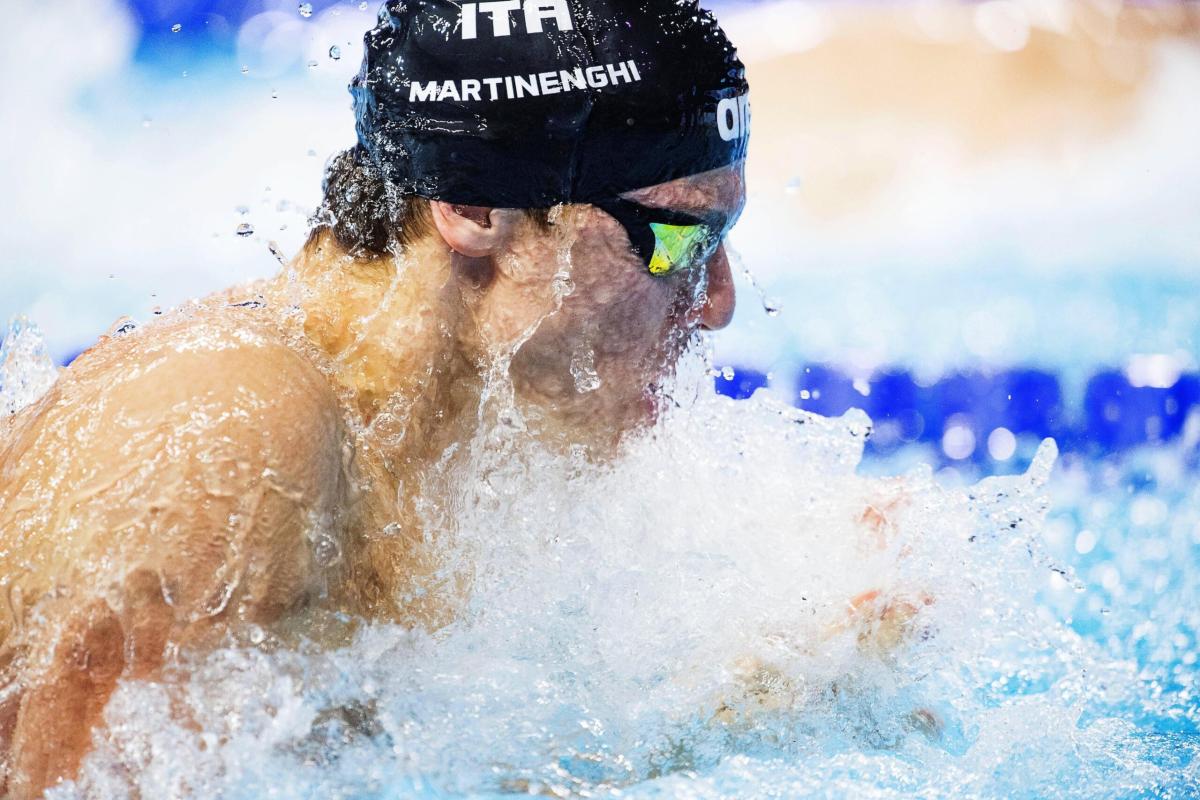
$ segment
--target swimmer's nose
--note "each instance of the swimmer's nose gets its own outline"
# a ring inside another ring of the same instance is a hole
[[[724,243],[716,251],[707,264],[708,281],[707,286],[707,299],[701,310],[699,320],[702,327],[707,330],[718,330],[728,325],[732,318],[735,306],[736,296],[731,270]]]

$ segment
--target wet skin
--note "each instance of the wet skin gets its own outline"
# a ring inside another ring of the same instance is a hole
[[[155,678],[180,653],[197,652],[257,630],[286,642],[302,637],[333,642],[344,633],[343,619],[381,619],[436,628],[453,614],[454,589],[427,591],[436,556],[423,542],[408,490],[446,449],[477,431],[480,396],[488,370],[507,367],[517,402],[536,433],[548,441],[587,446],[601,459],[654,414],[655,392],[697,328],[720,329],[732,316],[735,295],[723,246],[702,267],[661,278],[649,275],[616,220],[590,206],[565,206],[546,230],[518,211],[433,205],[434,227],[398,258],[351,257],[325,232],[318,232],[282,276],[215,295],[131,334],[103,339],[71,364],[45,398],[0,425],[0,661],[5,688],[0,697],[0,735],[7,795],[28,798],[75,774],[119,678]],[[631,193],[642,204],[737,218],[744,199],[741,164]],[[585,356],[600,383],[581,389],[571,370]]]

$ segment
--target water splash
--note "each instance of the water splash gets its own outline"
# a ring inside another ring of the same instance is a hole
[[[594,366],[594,352],[589,348],[584,347],[573,353],[569,367],[577,392],[582,393],[592,392],[600,388],[602,381]]]
[[[26,318],[19,315],[11,322],[0,344],[0,418],[11,416],[41,398],[57,380],[58,370],[46,351],[43,336],[38,327]]]
[[[1045,616],[1034,598],[1053,570],[1040,540],[1055,447],[1045,442],[1026,475],[990,479],[964,491],[939,486],[926,466],[889,481],[855,474],[871,424],[860,411],[832,420],[781,405],[763,393],[738,403],[707,393],[708,365],[695,358],[684,365],[671,395],[684,399],[610,463],[598,464],[579,452],[551,450],[505,420],[514,396],[499,386],[484,394],[497,427],[445,455],[416,505],[429,541],[438,542],[442,582],[453,576],[471,588],[454,623],[433,633],[382,624],[363,625],[348,645],[332,650],[279,648],[257,629],[245,644],[182,659],[161,683],[125,682],[107,709],[108,730],[75,784],[52,789],[51,798],[121,795],[131,774],[143,795],[423,797],[524,793],[637,797],[852,796],[1086,796],[1098,785],[1137,792],[1171,779],[1156,762],[1162,753],[1108,709],[1135,684],[1127,667],[1101,658],[1069,628]],[[904,634],[888,645],[888,614],[904,617]]]

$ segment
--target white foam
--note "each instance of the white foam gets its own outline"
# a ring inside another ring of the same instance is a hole
[[[543,791],[556,795],[622,789],[633,796],[736,796],[840,790],[885,798],[923,789],[946,793],[1044,787],[1106,776],[1118,755],[1131,765],[1123,780],[1151,780],[1160,773],[1148,758],[1127,754],[1132,730],[1112,720],[1080,721],[1081,704],[1093,690],[1083,675],[1101,675],[1109,697],[1122,691],[1123,673],[1089,653],[1069,629],[1038,611],[1033,597],[1052,572],[1040,544],[1044,486],[1056,453],[1047,442],[1027,474],[953,490],[937,486],[926,467],[904,476],[903,503],[889,506],[895,485],[855,475],[867,425],[861,413],[830,420],[782,406],[763,393],[739,404],[704,391],[704,366],[695,361],[673,394],[678,406],[611,465],[545,450],[514,427],[487,430],[428,477],[419,507],[445,567],[427,591],[462,597],[458,621],[433,634],[380,624],[363,626],[350,645],[332,652],[234,646],[179,665],[165,684],[125,682],[106,711],[108,724],[76,785],[58,788],[50,797],[122,796],[131,777],[142,796],[418,796]],[[908,641],[884,658],[862,648],[847,621],[849,599],[873,588],[894,599],[927,595]],[[868,503],[885,511],[890,539],[883,548],[859,520]],[[914,730],[914,711],[940,716],[945,731],[932,741]]]

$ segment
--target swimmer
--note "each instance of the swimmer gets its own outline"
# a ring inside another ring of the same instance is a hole
[[[529,430],[552,445],[582,447],[601,460],[658,413],[662,384],[698,329],[716,330],[730,322],[735,294],[723,239],[742,209],[750,117],[744,68],[711,14],[675,0],[560,0],[467,4],[438,0],[390,0],[365,38],[365,61],[352,86],[359,142],[327,165],[323,203],[305,246],[277,278],[221,292],[130,334],[108,336],[76,359],[41,400],[0,425],[0,670],[0,740],[6,794],[26,799],[75,776],[119,679],[156,679],[176,656],[229,642],[231,637],[334,643],[359,619],[438,627],[453,613],[447,592],[432,591],[438,566],[414,508],[420,483],[451,448],[475,436],[490,369],[504,369]]]

